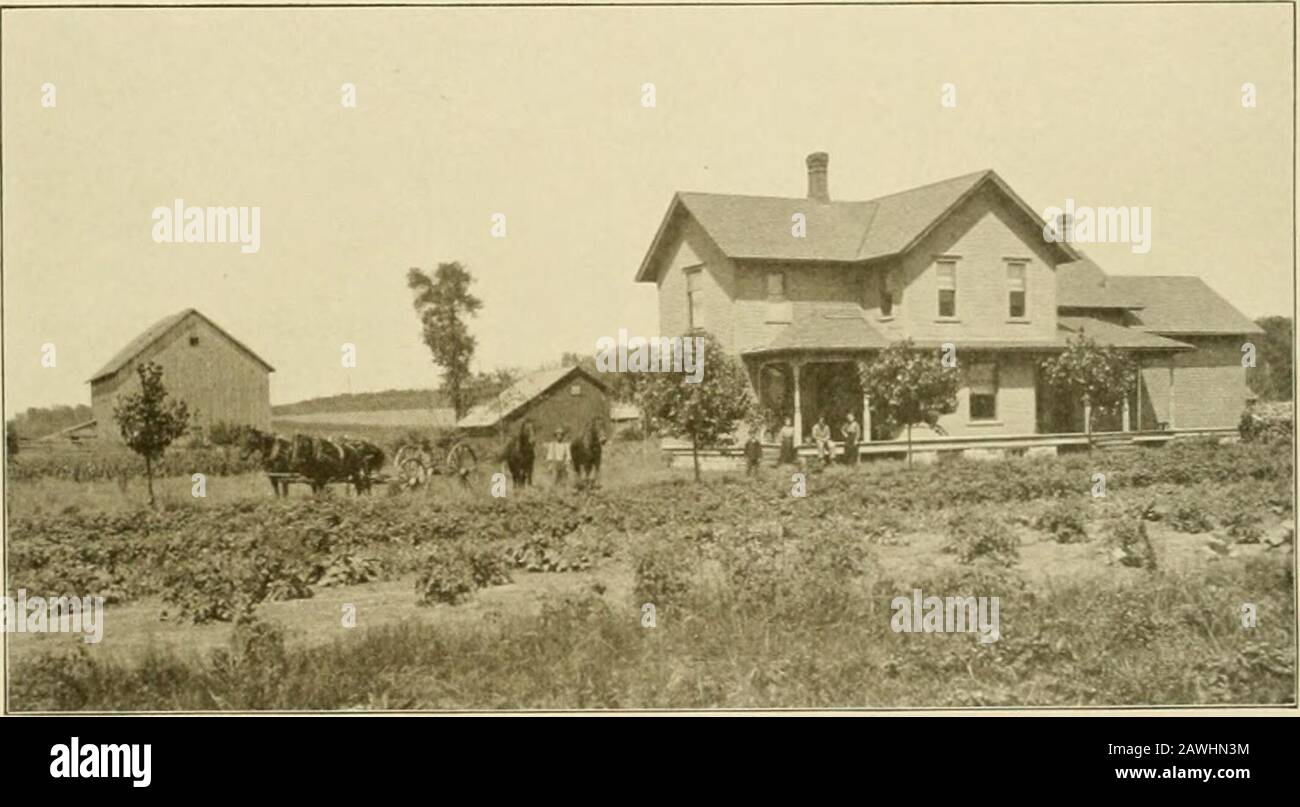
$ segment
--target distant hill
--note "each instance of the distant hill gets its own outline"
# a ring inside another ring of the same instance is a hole
[[[438,391],[430,389],[408,389],[404,390],[388,390],[376,392],[348,393],[316,398],[272,407],[273,416],[278,417],[293,415],[309,415],[329,413],[432,409],[446,407],[444,396]]]

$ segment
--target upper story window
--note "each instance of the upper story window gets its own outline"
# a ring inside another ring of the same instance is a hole
[[[956,316],[956,299],[957,295],[956,276],[956,260],[942,260],[937,262],[938,290],[938,316],[944,318],[952,318]]]
[[[892,281],[891,273],[883,271],[878,274],[879,292],[879,301],[880,315],[883,317],[889,317],[893,316],[894,303],[894,285]]]
[[[199,336],[189,336],[189,346],[199,346]]]
[[[786,273],[781,271],[768,271],[765,276],[767,307],[765,319],[766,323],[789,323],[792,319],[792,307],[788,300],[786,285],[787,280]]]
[[[974,421],[992,421],[997,419],[997,365],[992,363],[976,363],[966,366],[967,382],[969,389],[969,420]]]
[[[767,299],[771,302],[783,302],[786,298],[786,277],[784,272],[775,271],[767,273],[766,277]]]
[[[702,271],[699,267],[686,272],[688,307],[688,325],[690,330],[699,329],[705,327],[703,298]]]
[[[1009,298],[1009,316],[1014,319],[1022,319],[1026,317],[1026,264],[1022,262],[1007,262],[1007,283]]]

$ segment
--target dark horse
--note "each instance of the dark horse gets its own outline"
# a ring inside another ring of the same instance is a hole
[[[602,447],[607,438],[599,418],[593,418],[584,432],[570,444],[570,452],[575,472],[576,481],[580,483],[587,480],[598,480],[602,456]]]
[[[373,483],[373,477],[378,474],[383,467],[386,459],[384,451],[378,446],[365,440],[355,439],[344,436],[340,441],[345,451],[345,471],[351,479],[358,494],[369,492]]]
[[[505,448],[502,457],[506,462],[515,485],[521,487],[531,485],[535,458],[534,428],[531,420],[523,420],[516,436],[510,439]]]
[[[291,468],[309,480],[314,493],[321,493],[330,482],[351,481],[358,494],[369,491],[372,481],[372,475],[382,468],[385,453],[377,446],[366,441],[343,438],[336,440],[320,437],[299,434],[294,436],[291,445]]]
[[[293,473],[292,456],[292,446],[288,440],[277,435],[249,427],[243,434],[240,456],[242,460],[246,460],[254,453],[258,453],[263,470],[269,474]],[[270,479],[276,498],[288,495],[288,481],[271,475]]]

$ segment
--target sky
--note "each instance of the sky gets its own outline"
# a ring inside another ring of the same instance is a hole
[[[484,308],[471,327],[479,342],[475,370],[555,364],[563,351],[593,352],[601,335],[658,333],[655,291],[632,280],[675,190],[799,196],[806,192],[805,154],[826,150],[832,199],[865,199],[992,167],[1036,210],[1066,205],[1151,207],[1151,250],[1137,255],[1125,244],[1087,245],[1086,252],[1112,274],[1197,274],[1250,317],[1293,313],[1292,9],[1284,5],[940,7],[6,10],[3,20],[3,320],[6,417],[31,406],[89,403],[89,378],[110,356],[152,322],[188,307],[198,308],[270,362],[273,404],[344,392],[435,386],[438,380],[405,284],[407,268],[457,259],[470,269]],[[244,255],[236,244],[154,243],[152,210],[181,198],[187,205],[260,207],[261,249]],[[356,345],[356,367],[342,367],[342,344]],[[356,86],[356,108],[341,104],[344,83]],[[494,213],[505,214],[506,237],[492,237]],[[943,84],[956,86],[956,107],[942,106]],[[1255,86],[1256,106],[1242,107],[1242,84]],[[41,366],[46,344],[55,346],[55,367]],[[655,106],[643,107],[645,83],[654,83]],[[41,105],[53,83],[56,106]]]

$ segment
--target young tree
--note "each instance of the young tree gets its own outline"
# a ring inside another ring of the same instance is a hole
[[[956,411],[959,374],[958,369],[943,366],[941,352],[917,349],[910,339],[892,344],[882,351],[871,361],[859,364],[859,375],[863,393],[871,398],[874,413],[887,427],[906,427],[908,466],[912,467],[912,426],[924,424],[938,430],[939,417]]]
[[[1135,389],[1136,369],[1131,359],[1123,352],[1112,346],[1101,346],[1083,333],[1070,338],[1063,353],[1041,359],[1039,363],[1039,376],[1045,388],[1067,400],[1082,402],[1085,407],[1110,408],[1121,405],[1129,390]],[[1091,418],[1085,418],[1085,432],[1091,434]]]
[[[747,375],[739,361],[725,352],[715,338],[707,332],[697,331],[681,338],[688,339],[699,338],[703,349],[693,354],[696,361],[703,361],[703,370],[698,383],[686,381],[690,373],[655,373],[646,375],[640,398],[645,413],[654,418],[668,434],[691,440],[695,480],[700,481],[699,450],[719,444],[724,437],[733,433],[738,423],[745,419],[753,404]],[[692,341],[692,351],[697,343]]]
[[[156,504],[152,482],[153,465],[161,459],[167,447],[178,437],[182,436],[189,427],[190,416],[185,402],[170,399],[162,381],[163,369],[152,362],[136,365],[141,387],[140,391],[120,396],[114,404],[114,418],[128,447],[144,458],[150,505]]]
[[[470,406],[465,388],[470,375],[469,365],[476,346],[476,340],[468,331],[466,320],[476,314],[483,304],[468,290],[474,278],[459,262],[440,263],[432,276],[418,268],[411,268],[407,275],[407,286],[414,294],[414,307],[421,321],[423,342],[431,349],[434,362],[443,369],[443,383],[458,421]]]

